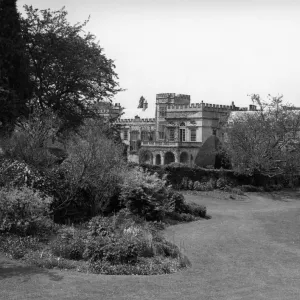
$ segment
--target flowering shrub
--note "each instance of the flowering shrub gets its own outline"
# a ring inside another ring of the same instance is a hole
[[[167,212],[174,211],[175,208],[174,201],[169,195],[171,187],[166,185],[165,177],[159,178],[157,174],[152,174],[140,168],[134,168],[128,172],[124,179],[124,181],[121,185],[120,199],[122,204],[132,212],[133,214],[141,216],[149,220],[162,220]]]
[[[52,201],[52,198],[43,196],[38,192],[26,187],[21,188],[1,189],[0,192],[0,232],[10,232],[23,235],[31,235],[41,233],[45,233],[45,231],[52,229],[52,223],[48,216],[49,214],[49,207]]]

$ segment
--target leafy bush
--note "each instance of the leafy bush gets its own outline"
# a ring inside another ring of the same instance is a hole
[[[89,222],[86,246],[84,257],[92,261],[103,260],[109,261],[112,263],[132,263],[136,261],[139,256],[153,256],[152,245],[152,234],[146,223],[141,223],[141,220],[135,220],[127,212],[122,211],[118,214],[111,217],[95,217]]]
[[[244,192],[260,192],[264,190],[260,187],[258,187],[251,185],[244,185],[240,186],[240,189]]]
[[[231,185],[229,180],[226,178],[223,177],[219,178],[216,182],[216,188],[219,189],[223,189],[227,186],[230,186]]]
[[[182,222],[191,222],[196,220],[196,217],[189,213],[180,213],[175,211],[167,214],[167,217],[171,219],[172,220]],[[166,221],[170,223],[170,221],[168,220]],[[171,223],[172,225],[172,222]]]
[[[54,229],[54,225],[49,218],[49,207],[52,201],[52,198],[43,196],[38,192],[26,187],[21,188],[1,189],[0,192],[0,232],[9,232],[24,235],[44,234]]]
[[[152,174],[140,168],[134,168],[127,173],[121,186],[120,198],[123,205],[134,214],[143,217],[148,220],[162,220],[167,212],[174,210],[174,200],[169,196],[170,190],[170,186],[167,186],[165,178],[160,179],[157,174]]]
[[[279,184],[269,184],[271,185],[266,185],[264,188],[265,191],[269,192],[282,190],[283,189],[283,185]],[[291,188],[294,186],[290,186]]]
[[[38,170],[24,162],[19,161],[3,157],[0,160],[0,186],[5,187],[3,186],[10,187],[19,187],[26,186],[31,187],[44,186],[44,179],[42,175]]]
[[[188,214],[190,214],[197,217],[205,218],[206,216],[206,207],[202,205],[200,205],[192,202],[190,203],[185,204],[185,208],[184,212]]]
[[[81,127],[77,134],[74,133],[68,140],[66,144],[66,149],[69,155],[67,159],[61,165],[65,179],[68,183],[69,187],[67,197],[60,197],[62,202],[65,207],[69,205],[80,194],[82,197],[81,201],[88,202],[92,216],[105,212],[110,212],[115,210],[118,203],[111,203],[118,198],[119,190],[119,183],[122,182],[123,174],[126,169],[125,162],[123,158],[123,146],[110,138],[106,134],[105,129],[107,125],[97,121],[88,121],[85,125]]]
[[[85,237],[86,239],[85,233],[72,227],[64,227],[59,230],[58,234],[55,239],[51,241],[50,245],[49,245],[52,252],[55,256],[61,257],[66,259],[79,260],[83,258],[83,254],[85,249]]]
[[[174,264],[177,265],[176,270],[184,265],[183,258],[178,247],[167,241],[163,237],[159,232],[156,225],[160,223],[155,222],[149,223],[133,216],[127,210],[123,210],[115,216],[107,217],[96,217],[91,220],[88,227],[88,232],[84,257],[89,260],[90,270],[97,273],[112,274],[161,274],[171,272],[166,266]],[[150,263],[156,267],[151,269]]]
[[[57,161],[57,157],[48,150],[50,140],[54,142],[57,138],[60,124],[60,121],[54,113],[47,109],[43,110],[43,111],[36,108],[32,114],[27,119],[20,123],[10,137],[2,142],[4,150],[6,156],[21,161],[38,168],[43,168],[51,166]]]
[[[41,248],[41,246],[37,238],[35,237],[30,236],[22,237],[15,235],[6,235],[2,234],[4,235],[0,235],[0,251],[1,251],[7,254],[12,258],[15,259],[19,259],[24,257],[28,251],[33,250],[33,251],[37,250]]]

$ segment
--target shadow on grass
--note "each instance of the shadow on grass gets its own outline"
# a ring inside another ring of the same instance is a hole
[[[4,258],[0,257],[0,280],[20,276],[25,276],[24,279],[25,282],[29,280],[32,275],[41,275],[48,276],[49,279],[53,281],[59,281],[63,279],[63,276],[55,274],[53,271],[51,271],[44,269],[32,266],[30,266],[22,265],[16,262],[12,261],[11,262],[8,258]]]

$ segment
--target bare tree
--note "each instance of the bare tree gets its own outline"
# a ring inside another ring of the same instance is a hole
[[[230,118],[226,130],[226,136],[225,147],[231,161],[233,168],[240,173],[249,174],[258,173],[270,176],[298,172],[300,167],[300,110],[290,105],[283,103],[282,96],[274,97],[270,97],[264,102],[259,95],[254,94],[250,96],[252,100],[257,106],[258,110],[249,112],[239,112],[235,116]]]

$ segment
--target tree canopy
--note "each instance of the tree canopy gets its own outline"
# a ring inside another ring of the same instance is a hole
[[[20,18],[16,6],[16,0],[0,0],[0,124],[1,132],[10,132],[14,127],[14,125],[20,116],[26,116],[28,112],[27,107],[27,103],[31,93],[31,85],[28,72],[28,62],[25,55],[25,44],[21,34]]]
[[[225,146],[233,167],[237,172],[249,174],[259,173],[271,176],[273,175],[299,172],[300,164],[300,110],[292,106],[283,103],[282,96],[276,97],[269,96],[268,101],[263,101],[259,95],[253,94],[251,98],[258,108],[256,111],[246,112],[241,112],[230,119],[226,132],[226,139]]]
[[[64,127],[75,127],[81,124],[84,119],[95,116],[94,103],[98,101],[110,101],[115,94],[121,90],[118,85],[114,62],[106,57],[103,50],[97,42],[95,36],[90,33],[84,32],[84,27],[88,21],[71,25],[67,20],[67,11],[63,8],[57,11],[35,9],[31,6],[25,6],[25,9],[27,17],[23,19],[22,27],[25,43],[26,41],[26,52],[29,58],[30,64],[30,73],[33,84],[34,96],[32,100],[32,105],[37,105],[42,109],[48,107],[58,114],[64,122]]]

